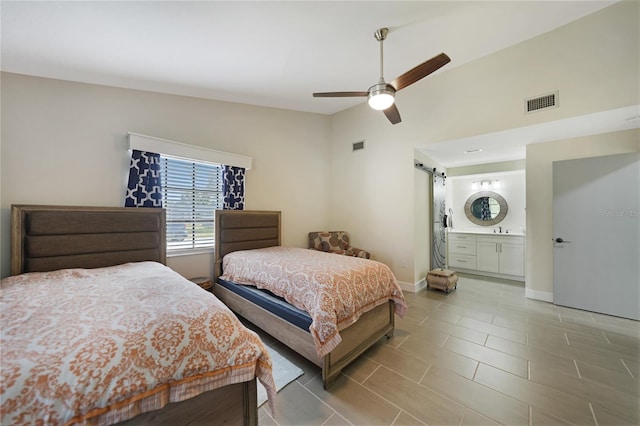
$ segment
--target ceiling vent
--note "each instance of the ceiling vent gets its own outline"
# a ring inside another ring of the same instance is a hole
[[[364,149],[364,140],[358,142],[356,142],[352,144],[353,146],[353,151],[361,150]]]
[[[525,99],[525,113],[529,113],[552,108],[557,108],[559,104],[559,92],[555,90],[555,92],[532,98]]]

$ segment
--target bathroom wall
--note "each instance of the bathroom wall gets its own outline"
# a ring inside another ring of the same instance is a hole
[[[525,232],[526,216],[526,197],[525,170],[516,170],[512,171],[453,176],[448,177],[446,183],[446,201],[447,209],[453,209],[453,230],[462,231],[474,231],[489,232],[501,226],[503,231],[509,230],[510,233],[520,233]],[[465,216],[464,206],[468,198],[477,192],[486,190],[482,188],[472,189],[473,182],[482,180],[499,181],[499,187],[486,189],[502,196],[508,203],[508,212],[505,218],[499,224],[487,227],[474,224]]]

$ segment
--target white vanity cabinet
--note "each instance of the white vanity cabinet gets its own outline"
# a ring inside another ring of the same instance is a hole
[[[448,254],[447,259],[449,268],[453,269],[457,268],[472,269],[476,269],[476,235],[470,234],[466,234],[450,233],[448,237]]]
[[[477,235],[476,262],[477,271],[481,271],[520,276],[524,276],[524,238],[520,236],[483,236]]]
[[[525,245],[524,236],[504,234],[481,234],[450,232],[447,237],[447,265],[449,269],[476,274],[507,278],[524,282],[525,268]]]

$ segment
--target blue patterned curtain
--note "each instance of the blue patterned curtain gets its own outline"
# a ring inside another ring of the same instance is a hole
[[[127,190],[125,198],[125,207],[162,207],[162,192],[160,170],[160,154],[139,151],[133,149],[131,159],[129,177]]]
[[[244,199],[245,201],[244,191],[245,169],[240,167],[224,165],[223,168],[223,210],[244,210]]]

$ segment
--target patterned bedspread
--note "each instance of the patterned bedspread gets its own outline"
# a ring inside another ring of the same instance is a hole
[[[384,264],[366,259],[321,252],[307,249],[284,247],[269,247],[269,248],[232,252],[223,257],[223,279],[267,289],[298,308],[306,311],[312,319],[310,331],[315,343],[318,355],[322,357],[335,348],[341,341],[339,331],[356,322],[362,314],[390,300],[394,302],[396,315],[404,316],[407,308],[402,292],[391,270]]]
[[[241,324],[230,310],[216,298],[165,266],[155,262],[141,262],[100,269],[76,269],[19,275],[1,281],[1,383],[0,388],[2,424],[67,424],[81,422],[109,424],[125,420],[143,412],[160,408],[170,402],[182,401],[206,391],[258,377],[267,390],[271,400],[275,393],[269,354],[259,337]]]

